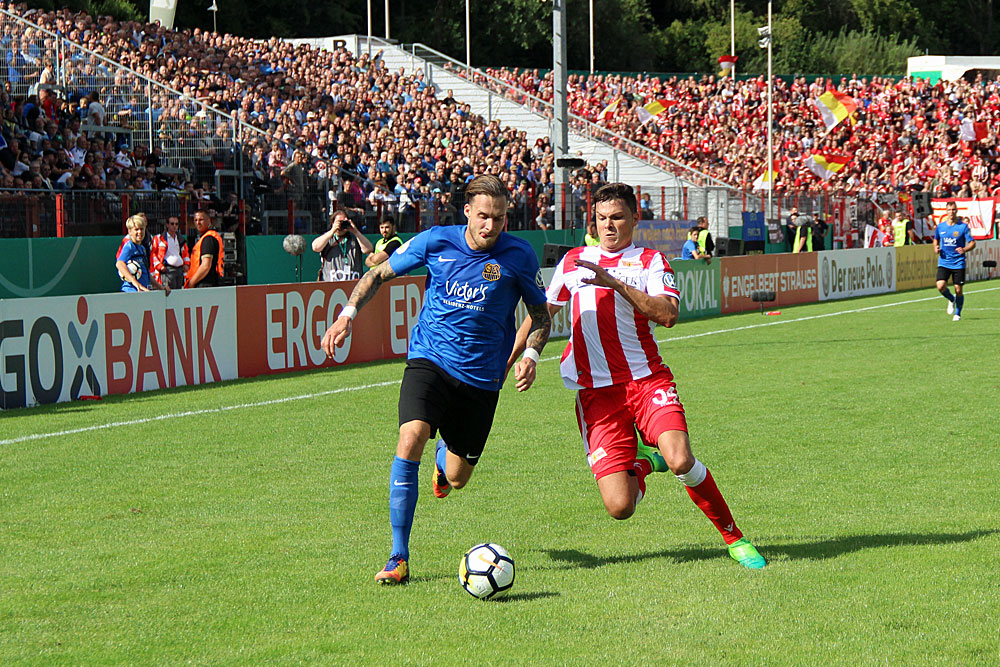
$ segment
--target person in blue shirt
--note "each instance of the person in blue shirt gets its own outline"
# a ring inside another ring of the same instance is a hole
[[[389,510],[393,545],[388,563],[374,578],[381,584],[407,583],[410,575],[409,539],[418,493],[418,468],[425,443],[440,430],[441,439],[437,441],[432,489],[438,498],[466,485],[481,455],[491,426],[515,337],[515,308],[522,298],[532,322],[524,355],[514,366],[517,391],[529,390],[535,378],[535,367],[552,328],[537,258],[529,243],[505,233],[510,192],[493,174],[474,178],[466,190],[466,226],[436,226],[413,237],[358,282],[346,305],[322,339],[322,348],[329,357],[351,332],[352,321],[361,307],[371,299],[383,282],[423,266],[428,270],[424,304],[412,335],[400,390],[399,409],[399,438],[389,480]]]
[[[699,252],[697,239],[700,232],[700,227],[696,225],[689,228],[688,234],[688,238],[682,247],[681,260],[700,259],[703,257]]]
[[[149,250],[143,245],[146,229],[146,217],[142,214],[137,214],[128,218],[126,225],[128,233],[128,240],[123,243],[116,258],[115,264],[122,281],[120,292],[146,292],[152,290],[165,290],[169,295],[170,289],[161,285],[158,281],[151,278],[149,271]]]
[[[947,313],[953,316],[953,321],[959,321],[964,303],[963,285],[965,281],[966,261],[966,254],[974,248],[976,244],[967,223],[958,220],[957,204],[953,201],[946,203],[946,213],[945,220],[936,226],[933,243],[935,252],[939,256],[937,273],[936,287],[948,301]],[[949,276],[955,288],[955,296],[951,294],[947,287]]]

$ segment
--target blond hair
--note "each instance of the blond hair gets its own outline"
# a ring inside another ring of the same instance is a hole
[[[145,229],[147,226],[147,220],[144,213],[139,213],[129,217],[126,222],[126,226],[128,230],[137,229]]]

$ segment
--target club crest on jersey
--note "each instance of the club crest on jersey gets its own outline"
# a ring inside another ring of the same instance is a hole
[[[956,232],[953,232],[953,237],[957,237],[956,238],[959,236],[959,232],[958,231],[954,231]]]
[[[673,272],[664,272],[663,277],[663,283],[665,287],[672,289],[676,289],[676,285],[675,276]]]
[[[641,260],[622,260],[618,265],[624,268],[641,268],[642,264]]]
[[[484,279],[491,282],[499,280],[501,276],[501,267],[497,264],[491,263],[487,263],[484,268],[482,275]]]

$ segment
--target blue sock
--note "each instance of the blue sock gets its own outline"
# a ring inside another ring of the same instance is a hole
[[[960,315],[962,308],[964,304],[964,294],[960,294],[955,296],[956,314]]]
[[[442,438],[437,441],[435,458],[438,469],[443,472],[446,472],[447,451],[447,447]]]
[[[946,287],[942,294],[948,301],[955,302],[955,298],[947,288]]]
[[[409,556],[408,544],[413,521],[414,512],[418,497],[418,479],[419,461],[406,460],[396,456],[391,467],[389,500],[390,516],[393,538],[392,554],[399,554],[408,560]]]

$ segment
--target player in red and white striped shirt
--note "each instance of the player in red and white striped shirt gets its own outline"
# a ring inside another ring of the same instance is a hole
[[[696,504],[720,531],[732,557],[749,569],[760,569],[767,563],[748,540],[744,538],[710,472],[691,452],[684,412],[669,368],[663,364],[653,332],[656,324],[671,328],[679,316],[679,293],[673,271],[661,252],[635,246],[631,240],[638,221],[637,201],[630,186],[618,182],[600,187],[594,198],[599,246],[574,248],[559,262],[546,295],[551,315],[568,303],[572,310],[571,337],[559,365],[565,386],[577,391],[576,412],[589,463],[608,513],[616,519],[629,519],[646,490],[645,478],[651,471],[673,471]],[[511,361],[520,356],[531,319],[520,328]],[[636,428],[647,443],[654,443],[656,448],[637,442]]]

